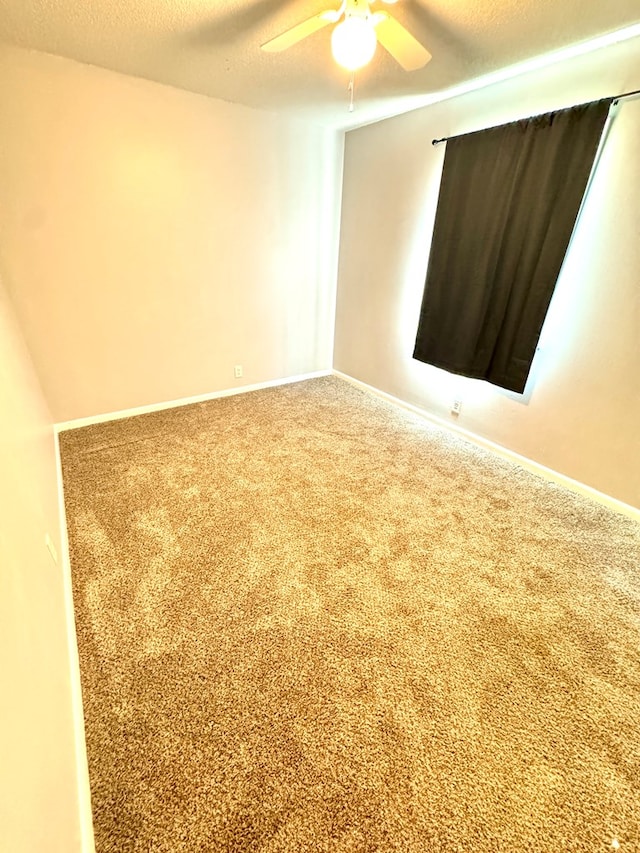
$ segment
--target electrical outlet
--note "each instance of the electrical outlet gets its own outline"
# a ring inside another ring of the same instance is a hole
[[[58,564],[58,558],[57,551],[53,542],[51,538],[48,533],[45,536],[45,544],[47,548],[54,563]]]
[[[243,369],[242,365],[236,365],[234,368],[234,374],[235,378],[242,378],[243,376]]]
[[[451,409],[451,414],[456,415],[456,416],[460,414],[461,411],[462,401],[457,399],[452,402]]]

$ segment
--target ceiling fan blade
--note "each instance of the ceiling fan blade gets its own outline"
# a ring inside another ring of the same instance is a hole
[[[304,21],[276,37],[261,45],[262,50],[269,52],[278,52],[283,51],[294,45],[313,33],[330,24],[337,22],[340,16],[340,11],[329,10]]]
[[[432,57],[428,50],[394,18],[385,12],[377,12],[372,16],[378,41],[406,71],[416,70],[427,64]]]

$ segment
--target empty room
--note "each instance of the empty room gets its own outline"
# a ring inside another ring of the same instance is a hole
[[[640,851],[640,12],[636,0],[550,3],[454,0],[231,0],[225,4],[192,0],[3,0],[0,20],[0,853],[595,853]]]

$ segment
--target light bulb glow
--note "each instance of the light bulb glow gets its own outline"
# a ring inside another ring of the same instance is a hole
[[[332,50],[335,61],[347,70],[354,71],[362,67],[372,60],[376,49],[377,39],[373,25],[366,19],[362,17],[350,16],[336,26],[332,34]]]

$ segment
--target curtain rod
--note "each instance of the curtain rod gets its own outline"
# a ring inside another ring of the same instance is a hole
[[[613,105],[617,104],[620,100],[634,96],[640,95],[640,89],[620,94],[617,95],[611,98],[612,104]],[[434,146],[447,141],[451,137],[445,137],[438,139],[432,139],[432,145]]]

